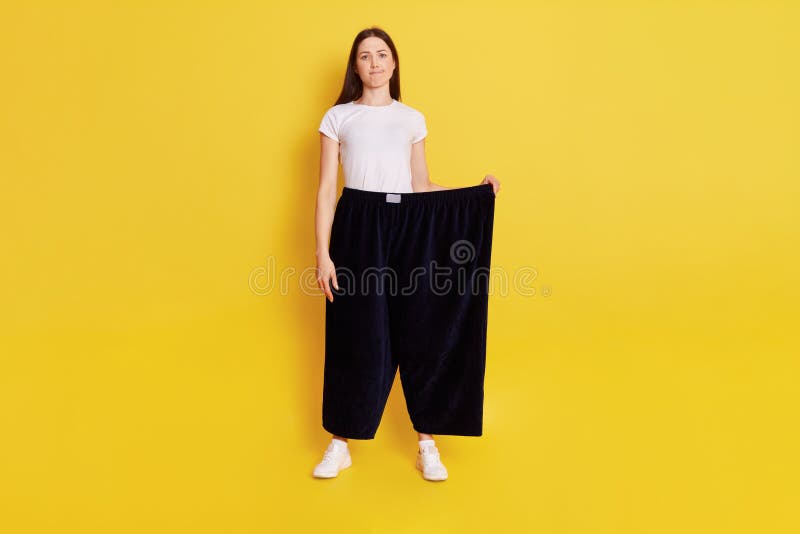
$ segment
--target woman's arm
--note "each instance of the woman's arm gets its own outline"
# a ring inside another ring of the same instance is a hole
[[[338,284],[335,277],[334,266],[329,255],[329,243],[336,202],[336,195],[339,160],[339,143],[320,132],[320,173],[315,215],[317,276],[320,288],[324,291],[328,299],[332,302],[333,296],[329,287],[331,276],[333,280],[333,285],[338,290]]]
[[[424,192],[448,189],[452,189],[430,182],[425,155],[425,140],[424,138],[418,142],[411,145],[411,162],[412,188],[414,192]]]

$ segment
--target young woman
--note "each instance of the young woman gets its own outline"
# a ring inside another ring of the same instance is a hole
[[[381,29],[373,26],[358,33],[350,51],[343,88],[336,104],[325,113],[319,128],[321,145],[320,176],[316,207],[317,271],[319,285],[326,295],[326,345],[323,426],[333,437],[312,475],[330,479],[352,464],[347,439],[373,439],[398,365],[409,411],[418,434],[417,466],[426,480],[443,480],[448,477],[431,434],[481,435],[483,360],[485,353],[486,295],[443,296],[423,291],[397,297],[355,290],[355,281],[343,274],[363,275],[372,268],[391,268],[393,273],[409,271],[452,245],[443,240],[474,236],[478,249],[470,242],[475,268],[488,266],[494,201],[500,185],[496,178],[488,174],[478,186],[451,189],[430,182],[425,156],[426,123],[423,113],[401,102],[399,59],[392,39]],[[457,352],[472,359],[445,364],[431,356]],[[341,160],[346,184],[341,198],[336,200],[338,167]],[[440,230],[434,238],[432,228],[451,228],[447,235]],[[438,338],[450,340],[450,345],[440,345]],[[453,335],[454,325],[461,331]]]

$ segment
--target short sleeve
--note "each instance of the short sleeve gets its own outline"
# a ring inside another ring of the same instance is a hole
[[[426,123],[424,115],[420,112],[417,112],[414,123],[414,131],[412,140],[412,144],[420,141],[427,136],[427,132]]]
[[[336,119],[333,112],[333,108],[330,108],[324,115],[321,121],[318,131],[330,138],[338,142],[339,142],[338,127]]]

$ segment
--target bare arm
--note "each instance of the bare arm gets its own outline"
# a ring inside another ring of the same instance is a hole
[[[411,145],[411,160],[412,188],[414,192],[424,192],[448,189],[452,189],[431,182],[429,176],[425,154],[425,140],[424,138],[418,142]]]
[[[330,290],[330,279],[333,278],[333,285],[338,290],[338,284],[335,277],[334,266],[329,254],[329,243],[336,202],[336,195],[339,161],[339,143],[320,132],[320,173],[315,215],[317,278],[320,286],[325,292],[328,299],[332,302],[333,296]]]
[[[411,156],[412,188],[414,192],[424,192],[451,189],[453,188],[441,186],[430,181],[425,157],[425,138],[412,145]],[[499,193],[500,183],[493,175],[487,174],[480,184],[491,184],[496,195]]]

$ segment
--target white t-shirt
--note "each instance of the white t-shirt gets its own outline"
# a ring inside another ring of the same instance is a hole
[[[324,114],[318,131],[339,142],[340,161],[342,165],[346,187],[383,192],[412,192],[410,163],[411,145],[423,139],[427,134],[425,119],[421,112],[393,98],[391,104],[380,106],[369,106],[352,102],[334,105]]]

